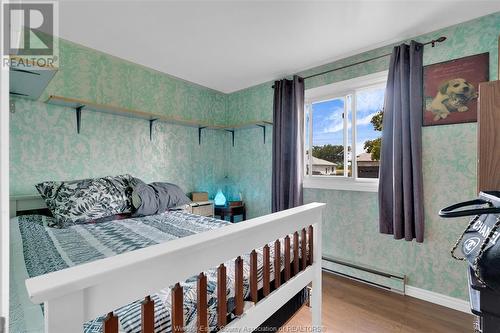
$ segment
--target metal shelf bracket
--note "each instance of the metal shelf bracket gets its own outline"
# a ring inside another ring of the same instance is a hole
[[[85,105],[82,105],[75,108],[76,113],[76,117],[77,133],[80,134],[81,124],[81,112],[84,106]]]
[[[267,143],[266,142],[266,126],[264,125],[257,125],[257,126],[262,128],[263,132],[263,144]]]
[[[199,145],[201,145],[201,136],[202,130],[206,128],[206,126],[201,126],[199,127],[198,128],[198,137]]]
[[[234,148],[235,140],[235,130],[230,130],[226,129],[226,131],[231,133],[232,135],[232,145]]]
[[[158,119],[150,119],[149,122],[149,133],[150,141],[152,141],[153,126],[154,122]]]

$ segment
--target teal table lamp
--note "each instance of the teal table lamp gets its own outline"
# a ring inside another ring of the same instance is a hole
[[[225,196],[220,188],[219,188],[214,198],[214,204],[217,206],[225,206],[227,201]]]

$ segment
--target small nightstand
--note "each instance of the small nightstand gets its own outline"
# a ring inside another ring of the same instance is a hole
[[[202,201],[198,202],[192,202],[190,205],[192,214],[211,217],[214,217],[214,205],[212,201]]]
[[[244,203],[243,204],[236,206],[215,206],[215,215],[220,217],[221,221],[225,219],[225,216],[229,216],[230,220],[230,222],[234,222],[234,216],[241,215],[242,215],[242,220],[246,220],[246,209]]]

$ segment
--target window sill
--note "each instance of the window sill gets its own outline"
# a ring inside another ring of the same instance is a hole
[[[337,179],[329,177],[321,176],[313,176],[311,177],[304,177],[303,186],[305,188],[321,189],[338,190],[350,191],[373,192],[378,192],[378,186],[379,184],[378,179],[374,180],[362,180],[342,179],[344,178]]]

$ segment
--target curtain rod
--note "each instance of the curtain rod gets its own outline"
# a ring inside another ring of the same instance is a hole
[[[302,79],[307,79],[326,74],[332,72],[358,65],[375,60],[386,57],[392,55],[392,53],[388,53],[382,55],[371,58],[361,61],[347,65],[329,70],[315,74],[307,76]],[[431,44],[433,48],[434,46],[435,48],[436,43],[440,43],[446,41],[447,37],[442,36],[438,38],[422,44],[423,46]],[[274,85],[271,87],[274,88]]]

